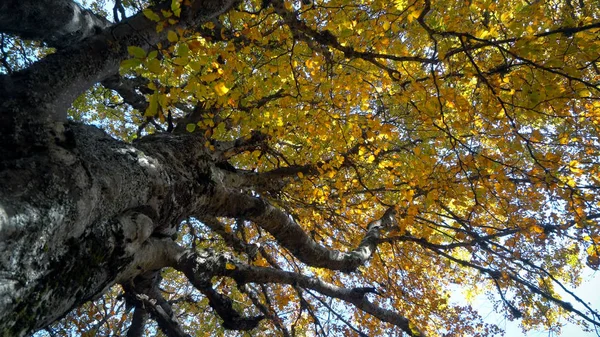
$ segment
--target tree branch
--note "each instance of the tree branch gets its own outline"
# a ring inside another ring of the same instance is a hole
[[[129,291],[134,293],[130,297],[132,302],[138,307],[144,308],[157,322],[162,331],[169,337],[189,337],[189,335],[183,331],[173,315],[173,312],[168,303],[160,296],[154,298],[146,294],[135,292],[129,289]]]
[[[144,333],[145,324],[148,316],[148,312],[141,306],[136,306],[133,314],[132,321],[128,329],[127,337],[142,337]]]
[[[331,250],[315,242],[290,215],[270,204],[262,198],[251,196],[226,189],[216,189],[212,204],[205,211],[214,216],[219,216],[244,219],[252,221],[270,233],[284,247],[301,261],[311,266],[351,272],[363,264],[371,257],[375,250],[382,230],[393,226],[395,213],[393,208],[388,209],[380,219],[371,222],[368,226],[367,232],[358,246],[350,252],[346,253],[335,250]]]
[[[187,251],[178,260],[174,267],[184,273],[192,284],[208,298],[209,304],[223,320],[223,328],[228,329],[245,331],[254,329],[265,316],[261,315],[252,317],[242,317],[233,307],[233,303],[231,299],[212,288],[211,277],[217,275],[219,270],[227,266],[223,264],[224,256],[215,254],[210,251],[202,251],[198,253]]]
[[[299,274],[271,268],[257,267],[241,263],[226,254],[206,251],[197,253],[189,250],[180,256],[174,268],[184,273],[191,283],[204,288],[207,277],[216,276],[225,276],[233,278],[240,285],[247,283],[271,283],[286,284],[314,290],[326,296],[337,298],[352,304],[363,311],[372,315],[381,320],[397,326],[410,336],[420,337],[425,335],[412,325],[409,320],[393,311],[379,307],[368,300],[366,293],[373,293],[373,288],[344,288],[326,283],[316,278],[307,277]]]
[[[286,327],[282,323],[282,321],[275,311],[273,310],[271,306],[267,306],[261,303],[256,293],[247,284],[239,286],[241,292],[245,293],[249,297],[252,302],[263,314],[267,318],[273,322],[277,329],[281,332],[284,337],[292,337],[292,336]],[[264,293],[265,298],[267,298],[267,302],[269,302],[268,298],[266,293]]]
[[[88,37],[95,35],[112,24],[106,19],[83,8],[78,4],[70,0],[5,0],[0,6],[0,32],[13,34],[25,39],[38,40],[44,42],[49,46],[59,49],[65,48],[76,44]]]
[[[96,83],[109,77],[118,72],[121,61],[129,57],[127,47],[134,45],[150,51],[158,42],[167,41],[167,30],[156,33],[156,23],[145,17],[143,13],[138,14],[108,28],[103,31],[68,48],[48,56],[24,70],[8,76],[0,76],[0,141],[10,147],[23,148],[23,152],[34,146],[41,146],[55,139],[48,127],[55,122],[65,122],[67,114],[67,110],[79,95]],[[179,21],[170,27],[172,29],[194,27],[222,13],[230,8],[236,0],[212,0],[210,1],[195,1],[189,6],[183,6]],[[8,6],[2,6],[3,15],[15,15],[8,12]],[[45,1],[41,4],[49,4],[53,1]]]
[[[143,113],[144,113],[148,106],[148,103],[143,95],[136,90],[139,90],[146,93],[150,93],[153,92],[144,87],[149,83],[147,79],[141,77],[131,78],[126,78],[118,74],[109,77],[101,82],[102,85],[107,88],[116,91],[121,96],[124,102],[128,104],[133,108]]]

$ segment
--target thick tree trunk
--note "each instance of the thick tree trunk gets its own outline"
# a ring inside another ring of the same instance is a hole
[[[193,210],[202,210],[211,198],[210,168],[194,136],[167,137],[153,136],[131,145],[114,140],[95,127],[64,123],[64,130],[58,130],[63,124],[57,124],[57,142],[47,148],[23,158],[0,161],[0,252],[0,326],[1,336],[20,336],[51,323],[74,307],[102,293],[104,289],[124,277],[133,277],[130,264],[150,236],[170,236],[183,216]],[[136,273],[145,272],[144,266],[139,266]]]

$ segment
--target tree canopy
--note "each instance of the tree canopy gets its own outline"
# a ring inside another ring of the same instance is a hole
[[[70,55],[86,54],[91,64],[113,57],[112,72],[86,79],[85,91],[66,94],[51,109],[67,104],[69,121],[100,127],[123,144],[145,146],[133,156],[153,166],[152,148],[168,145],[171,152],[160,152],[182,172],[198,170],[193,161],[200,157],[212,163],[208,173],[188,175],[217,182],[210,187],[228,192],[212,206],[178,212],[164,238],[174,238],[176,246],[161,248],[176,255],[146,275],[122,276],[94,296],[104,295],[77,308],[46,328],[45,335],[140,335],[193,336],[248,334],[295,336],[489,336],[501,331],[459,297],[486,294],[498,313],[520,321],[524,329],[546,329],[558,333],[566,321],[597,333],[600,326],[599,306],[573,294],[585,270],[600,268],[600,3],[596,1],[554,0],[543,1],[439,0],[336,0],[292,1],[288,0],[192,1],[98,0],[78,9],[94,29],[42,34],[8,19],[0,24],[2,77],[10,80],[56,63],[59,74],[89,70]],[[40,93],[53,92],[54,78],[39,77]],[[42,120],[43,113],[32,112],[27,123]],[[185,199],[201,193],[190,184]],[[15,128],[20,125],[3,117],[0,121]]]

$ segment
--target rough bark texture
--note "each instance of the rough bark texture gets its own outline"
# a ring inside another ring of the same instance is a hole
[[[69,0],[5,0],[0,6],[0,31],[21,36],[23,39],[41,40],[47,43],[50,47],[63,48],[79,42],[88,37],[96,34],[103,29],[109,26],[110,22],[104,18],[96,15],[90,11]]]
[[[3,336],[18,336],[52,322],[71,308],[99,294],[106,287],[112,285],[151,235],[168,236],[174,232],[174,227],[190,209],[202,209],[210,197],[210,183],[206,162],[201,153],[180,152],[180,148],[191,149],[196,139],[188,135],[185,139],[153,137],[147,138],[133,146],[113,140],[95,127],[68,124],[62,134],[68,134],[69,138],[31,156],[1,163],[0,180],[2,187],[0,194],[0,252],[12,252],[1,256],[1,275],[0,312],[9,314],[0,316],[0,325]]]
[[[0,76],[0,141],[10,150],[0,149],[0,157],[11,157],[23,155],[32,147],[43,146],[48,142],[49,123],[66,121],[67,110],[75,99],[94,84],[113,76],[118,72],[120,62],[128,57],[127,47],[135,45],[148,50],[160,42],[166,40],[167,31],[156,33],[156,23],[147,19],[143,14],[139,13],[131,18],[105,29],[97,34],[47,57],[21,72],[8,76]],[[224,12],[233,4],[233,0],[216,0],[212,1],[196,1],[193,6],[182,10],[181,19],[173,28],[195,26]],[[10,12],[10,7],[3,6],[1,16],[9,16],[6,11]],[[14,30],[19,25],[10,27]],[[53,18],[59,21],[65,21],[58,18]]]

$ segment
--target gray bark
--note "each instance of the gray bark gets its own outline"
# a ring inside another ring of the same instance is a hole
[[[108,20],[93,13],[70,0],[4,0],[0,6],[0,31],[18,36],[24,39],[39,40],[46,42],[50,47],[63,48],[76,44],[86,38],[94,35],[111,24]]]
[[[133,273],[128,266],[136,261],[133,256],[142,251],[144,243],[152,236],[167,236],[174,232],[174,227],[192,209],[203,209],[211,198],[211,186],[207,161],[193,136],[175,138],[149,137],[134,146],[116,141],[93,127],[67,123],[65,132],[70,138],[29,157],[0,163],[0,249],[3,253],[0,258],[0,326],[1,336],[20,336],[51,323],[73,307],[96,296],[119,279],[129,278],[147,270],[141,262],[136,265]],[[200,149],[195,153],[179,149]]]

